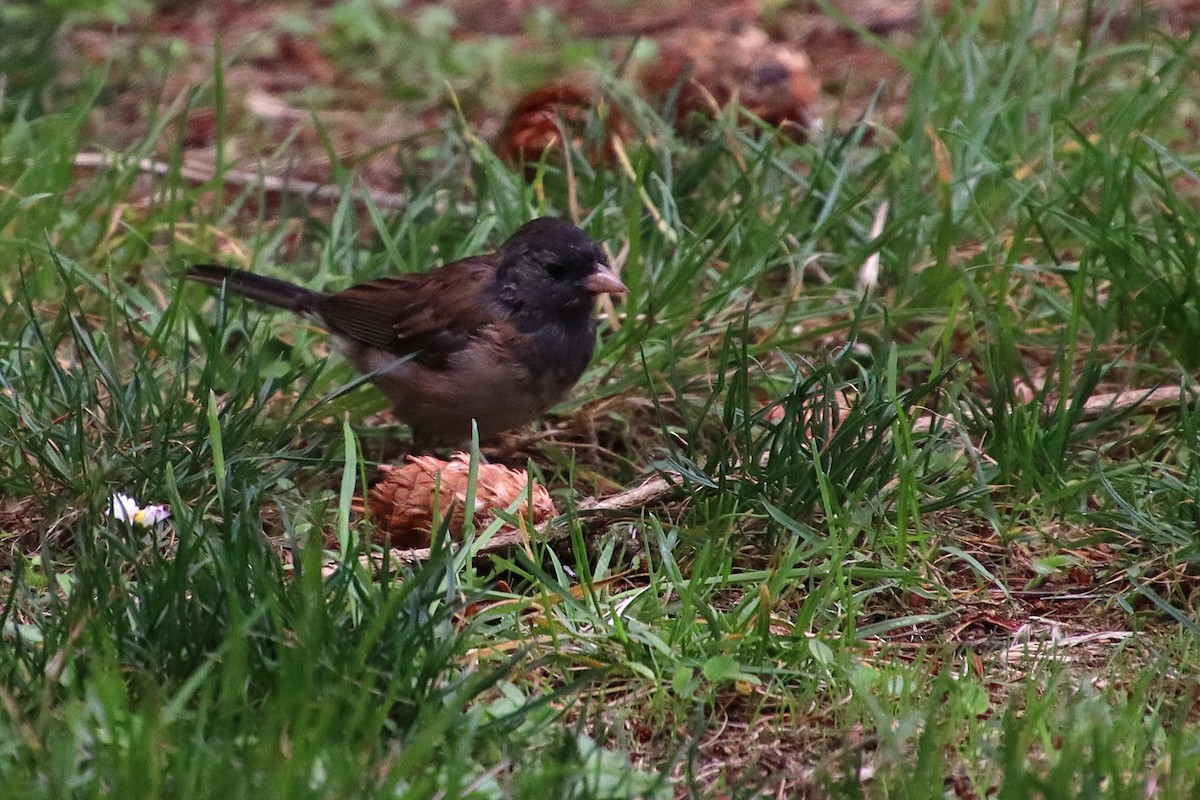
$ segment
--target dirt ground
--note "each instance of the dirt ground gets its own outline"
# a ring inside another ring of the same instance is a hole
[[[633,72],[640,90],[652,104],[681,86],[680,105],[709,112],[734,98],[767,121],[795,127],[802,135],[816,123],[837,130],[867,114],[887,127],[901,119],[906,99],[905,75],[897,59],[922,24],[924,2],[902,0],[770,3],[751,0],[658,0],[613,4],[600,0],[457,0],[451,3],[417,0],[375,23],[375,34],[334,29],[339,4],[332,1],[247,3],[223,0],[209,4],[157,3],[153,14],[115,25],[94,24],[75,28],[59,41],[58,58],[78,81],[101,66],[109,71],[109,87],[92,120],[92,139],[100,148],[123,150],[142,140],[154,120],[183,106],[178,125],[159,139],[158,158],[165,159],[179,142],[185,177],[200,182],[212,176],[220,131],[229,181],[256,182],[263,173],[306,195],[333,179],[329,143],[383,208],[403,205],[403,155],[435,137],[461,113],[469,125],[506,157],[536,159],[557,119],[589,106],[592,62],[562,54],[583,41],[606,53],[612,69]],[[1135,26],[1154,25],[1170,35],[1185,36],[1200,19],[1200,0],[1177,3],[1119,0],[1092,22],[1114,37]],[[428,86],[440,59],[455,59],[474,45],[520,67],[476,81],[462,65],[439,86]],[[226,106],[220,114],[201,87],[211,86],[218,52]],[[108,162],[98,155],[80,167],[95,168]],[[950,3],[938,1],[934,13],[949,14]],[[147,172],[164,171],[162,164],[144,164]],[[993,11],[1002,26],[1002,2]],[[337,198],[336,188],[316,195]],[[573,96],[562,101],[562,86]]]
[[[220,131],[225,161],[249,180],[263,170],[302,190],[330,182],[333,172],[325,134],[343,163],[351,166],[384,206],[400,205],[403,176],[397,151],[415,148],[453,122],[459,111],[439,90],[415,98],[403,75],[370,68],[371,44],[347,43],[329,31],[330,1],[306,5],[288,2],[244,3],[223,0],[210,4],[161,3],[152,16],[137,17],[120,26],[95,24],[76,28],[60,40],[59,58],[77,81],[101,66],[109,70],[108,92],[92,118],[92,139],[100,148],[123,150],[142,140],[153,121],[185,104],[179,126],[160,138],[156,156],[164,160],[178,141],[186,176],[196,181],[212,175]],[[615,69],[636,42],[654,41],[658,52],[637,65],[647,99],[694,78],[704,81],[705,90],[682,100],[696,106],[738,99],[770,121],[803,127],[836,111],[841,120],[854,120],[882,87],[876,112],[893,120],[903,107],[904,89],[896,61],[885,51],[902,46],[919,23],[919,2],[842,2],[847,15],[839,20],[800,3],[769,15],[754,2],[660,0],[633,4],[557,0],[553,2],[463,0],[444,5],[423,0],[401,8],[420,38],[423,14],[433,7],[452,8],[446,41],[430,46],[435,58],[458,46],[537,54],[536,68],[474,86],[469,78],[450,83],[467,122],[499,151],[514,155],[520,148],[509,140],[520,99],[560,85],[588,87],[590,69],[556,52],[583,40],[608,53]],[[202,88],[212,84],[217,51],[221,53],[225,107],[220,115]],[[533,33],[528,19],[538,13],[552,20]],[[392,64],[404,73],[404,59]]]

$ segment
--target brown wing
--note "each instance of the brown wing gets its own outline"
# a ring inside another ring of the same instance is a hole
[[[337,294],[322,298],[313,309],[333,332],[367,345],[402,355],[414,355],[418,360],[431,365],[444,365],[450,355],[466,346],[487,325],[496,321],[496,308],[487,291],[495,274],[496,259],[489,254],[451,263],[427,273],[395,276],[357,285]]]

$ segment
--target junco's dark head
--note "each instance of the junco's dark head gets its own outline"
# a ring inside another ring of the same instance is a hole
[[[623,293],[627,289],[608,266],[601,248],[582,231],[568,221],[553,217],[544,217],[530,221],[517,230],[500,248],[497,279],[506,295],[519,301],[528,308],[535,307],[543,311],[563,310],[571,311],[590,306],[594,295],[606,293]]]

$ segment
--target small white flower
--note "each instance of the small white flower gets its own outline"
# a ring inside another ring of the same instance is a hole
[[[131,497],[122,493],[117,493],[112,496],[110,514],[117,519],[129,522],[140,527],[149,528],[169,518],[171,514],[170,508],[165,505],[149,505],[143,508]]]
[[[122,493],[118,493],[112,496],[110,515],[118,519],[124,521],[131,521],[134,514],[138,512],[140,508],[136,501],[128,495]]]

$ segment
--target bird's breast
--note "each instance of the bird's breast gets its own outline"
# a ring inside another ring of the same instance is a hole
[[[342,338],[338,343],[346,356],[390,397],[396,415],[437,440],[447,441],[469,439],[472,418],[478,423],[481,436],[486,437],[532,421],[565,397],[588,365],[594,346],[594,326],[544,325],[532,332],[523,332],[511,326],[486,326],[465,346],[449,355],[444,364],[437,367],[422,363],[418,356],[407,359]]]
[[[595,325],[589,317],[587,324],[545,325],[524,335],[532,361],[543,366],[544,372],[555,373],[568,387],[573,385],[586,368],[593,354],[595,339]]]

